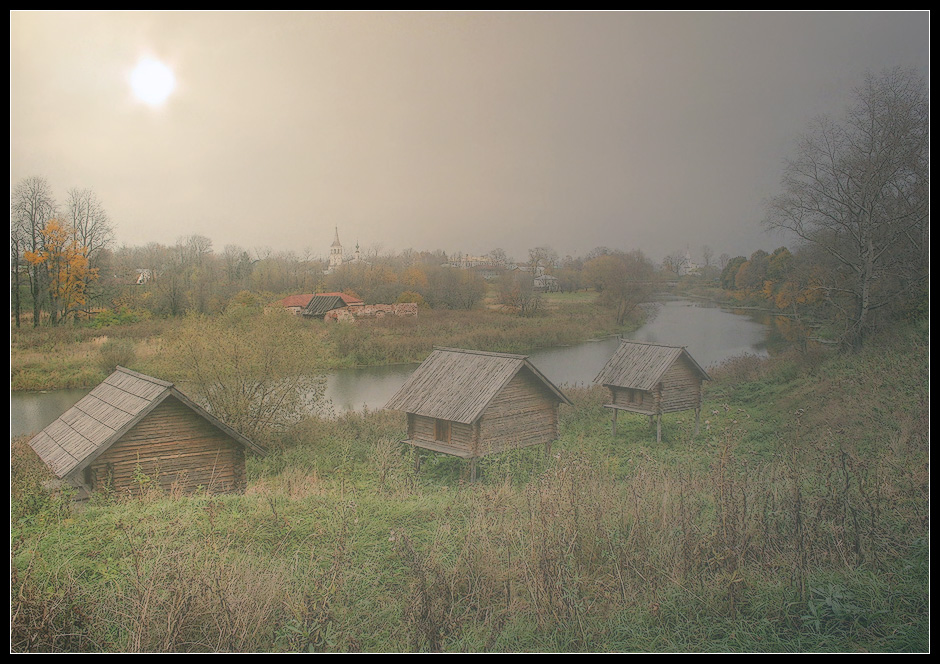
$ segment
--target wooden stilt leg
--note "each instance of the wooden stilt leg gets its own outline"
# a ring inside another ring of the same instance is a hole
[[[616,408],[612,408],[612,436],[616,436],[617,430],[617,416],[618,412]]]
[[[658,413],[657,418],[657,443],[661,443],[661,419],[662,415]]]
[[[699,434],[700,426],[700,415],[701,409],[695,409],[695,421],[694,436],[697,436]]]
[[[473,484],[476,480],[476,471],[477,473],[476,464],[477,458],[473,457],[471,460],[471,476],[470,480]]]

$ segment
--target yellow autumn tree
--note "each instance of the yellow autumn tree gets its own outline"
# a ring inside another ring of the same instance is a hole
[[[72,229],[60,220],[55,218],[48,221],[41,231],[41,244],[37,252],[27,251],[24,257],[32,265],[41,266],[45,279],[44,290],[48,301],[50,320],[53,325],[65,320],[68,314],[76,311],[86,303],[86,286],[97,277],[97,270],[90,268],[87,249],[78,242]]]

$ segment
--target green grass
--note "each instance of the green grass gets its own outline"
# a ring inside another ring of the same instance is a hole
[[[67,495],[51,495],[41,489],[46,470],[22,441],[14,442],[11,459],[11,647],[16,652],[234,651],[251,652],[926,652],[929,648],[928,332],[925,327],[901,329],[873,341],[859,354],[738,360],[712,373],[700,435],[693,438],[691,413],[665,416],[660,445],[645,418],[621,417],[613,438],[602,389],[570,390],[573,406],[560,410],[561,437],[547,458],[537,447],[487,457],[479,463],[479,482],[470,484],[462,460],[423,452],[421,471],[415,472],[415,450],[401,447],[405,417],[389,412],[350,413],[334,420],[305,420],[277,438],[268,457],[248,459],[249,486],[245,495],[173,497],[142,486],[135,497],[96,496],[83,510],[72,510]]]
[[[422,309],[416,318],[362,320],[354,324],[306,320],[299,348],[316,349],[318,362],[323,371],[356,366],[382,365],[423,361],[436,345],[503,352],[528,352],[534,349],[573,344],[635,328],[641,321],[632,319],[626,329],[617,327],[610,312],[595,304],[596,294],[592,292],[545,294],[547,308],[537,316],[523,317],[499,310],[480,308],[471,311]],[[87,324],[37,328],[27,327],[11,329],[11,390],[44,390],[75,387],[92,387],[104,379],[114,358],[131,358],[129,368],[160,377],[172,376],[178,371],[167,351],[186,324],[186,319],[150,319],[126,324],[95,327]],[[263,334],[263,321],[258,328]]]

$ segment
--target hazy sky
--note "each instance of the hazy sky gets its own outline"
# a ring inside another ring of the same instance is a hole
[[[61,201],[72,187],[94,189],[112,217],[118,244],[175,243],[182,235],[205,234],[220,253],[227,244],[327,255],[337,226],[343,245],[390,253],[409,248],[481,254],[500,247],[518,259],[538,245],[577,257],[597,246],[642,250],[655,260],[688,246],[695,257],[705,243],[717,254],[744,255],[781,244],[762,230],[763,201],[777,193],[784,160],[814,115],[841,114],[864,74],[900,66],[929,73],[929,12],[204,12],[12,12],[11,16],[11,187],[26,176],[45,176]],[[163,106],[154,108],[134,99],[129,74],[143,56],[156,57],[173,70],[178,85]]]

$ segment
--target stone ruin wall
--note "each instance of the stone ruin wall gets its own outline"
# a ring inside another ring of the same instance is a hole
[[[324,320],[333,321],[353,321],[360,318],[381,318],[386,316],[407,317],[414,317],[418,315],[418,303],[399,303],[397,304],[382,304],[349,306],[329,311],[324,317]]]

